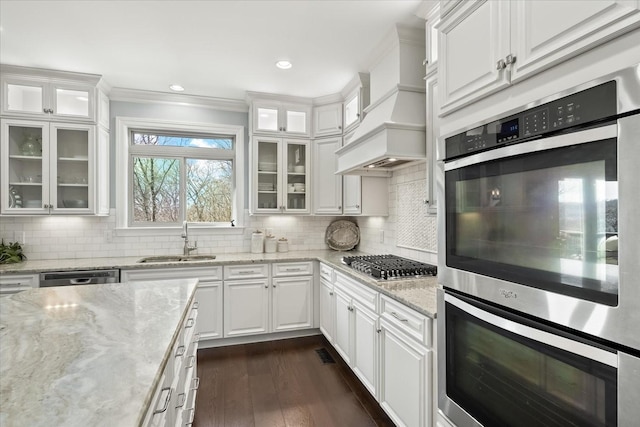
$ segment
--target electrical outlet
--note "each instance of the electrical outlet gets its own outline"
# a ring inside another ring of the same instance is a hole
[[[379,231],[379,241],[380,243],[384,243],[384,231],[385,230],[381,229]]]

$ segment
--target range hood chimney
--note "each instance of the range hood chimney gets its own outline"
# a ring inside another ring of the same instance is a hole
[[[425,31],[417,28],[396,25],[379,47],[377,58],[370,70],[370,95],[371,103],[364,111],[364,118],[347,144],[336,152],[338,159],[337,174],[374,175],[389,176],[392,170],[401,165],[411,161],[426,159],[425,88],[423,59],[425,54]]]

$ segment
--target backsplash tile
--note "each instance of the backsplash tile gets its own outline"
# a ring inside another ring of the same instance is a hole
[[[198,254],[233,253],[249,252],[252,231],[270,229],[277,238],[286,237],[289,241],[289,250],[318,250],[327,249],[324,239],[326,227],[335,219],[349,219],[357,223],[360,229],[361,239],[358,250],[369,253],[390,253],[433,264],[437,264],[436,225],[436,216],[427,216],[414,218],[426,231],[424,251],[398,246],[398,212],[408,208],[412,202],[398,191],[398,186],[410,183],[424,187],[426,176],[425,163],[420,163],[395,171],[389,182],[389,217],[271,216],[251,216],[245,211],[245,229],[229,229],[212,231],[193,229],[189,230],[193,239],[198,241]],[[36,260],[50,259],[164,255],[181,252],[183,245],[179,228],[174,233],[152,236],[120,236],[115,229],[115,213],[113,209],[109,217],[2,217],[0,224],[0,236],[7,241],[21,241],[29,259]],[[384,234],[384,242],[380,242],[380,231]]]

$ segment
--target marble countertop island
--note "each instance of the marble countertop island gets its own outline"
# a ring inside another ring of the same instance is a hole
[[[4,427],[31,426],[110,426],[137,426],[142,422],[163,370],[195,292],[197,279],[167,281],[42,288],[29,290],[0,299],[0,425]]]

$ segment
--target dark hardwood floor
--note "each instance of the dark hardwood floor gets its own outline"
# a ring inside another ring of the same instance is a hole
[[[194,427],[290,426],[294,427],[311,426],[325,427],[336,426],[394,426],[391,421],[323,336],[317,336],[209,349],[198,350],[198,373],[200,384],[197,396]],[[324,363],[316,351],[321,348],[327,349],[336,363]]]

